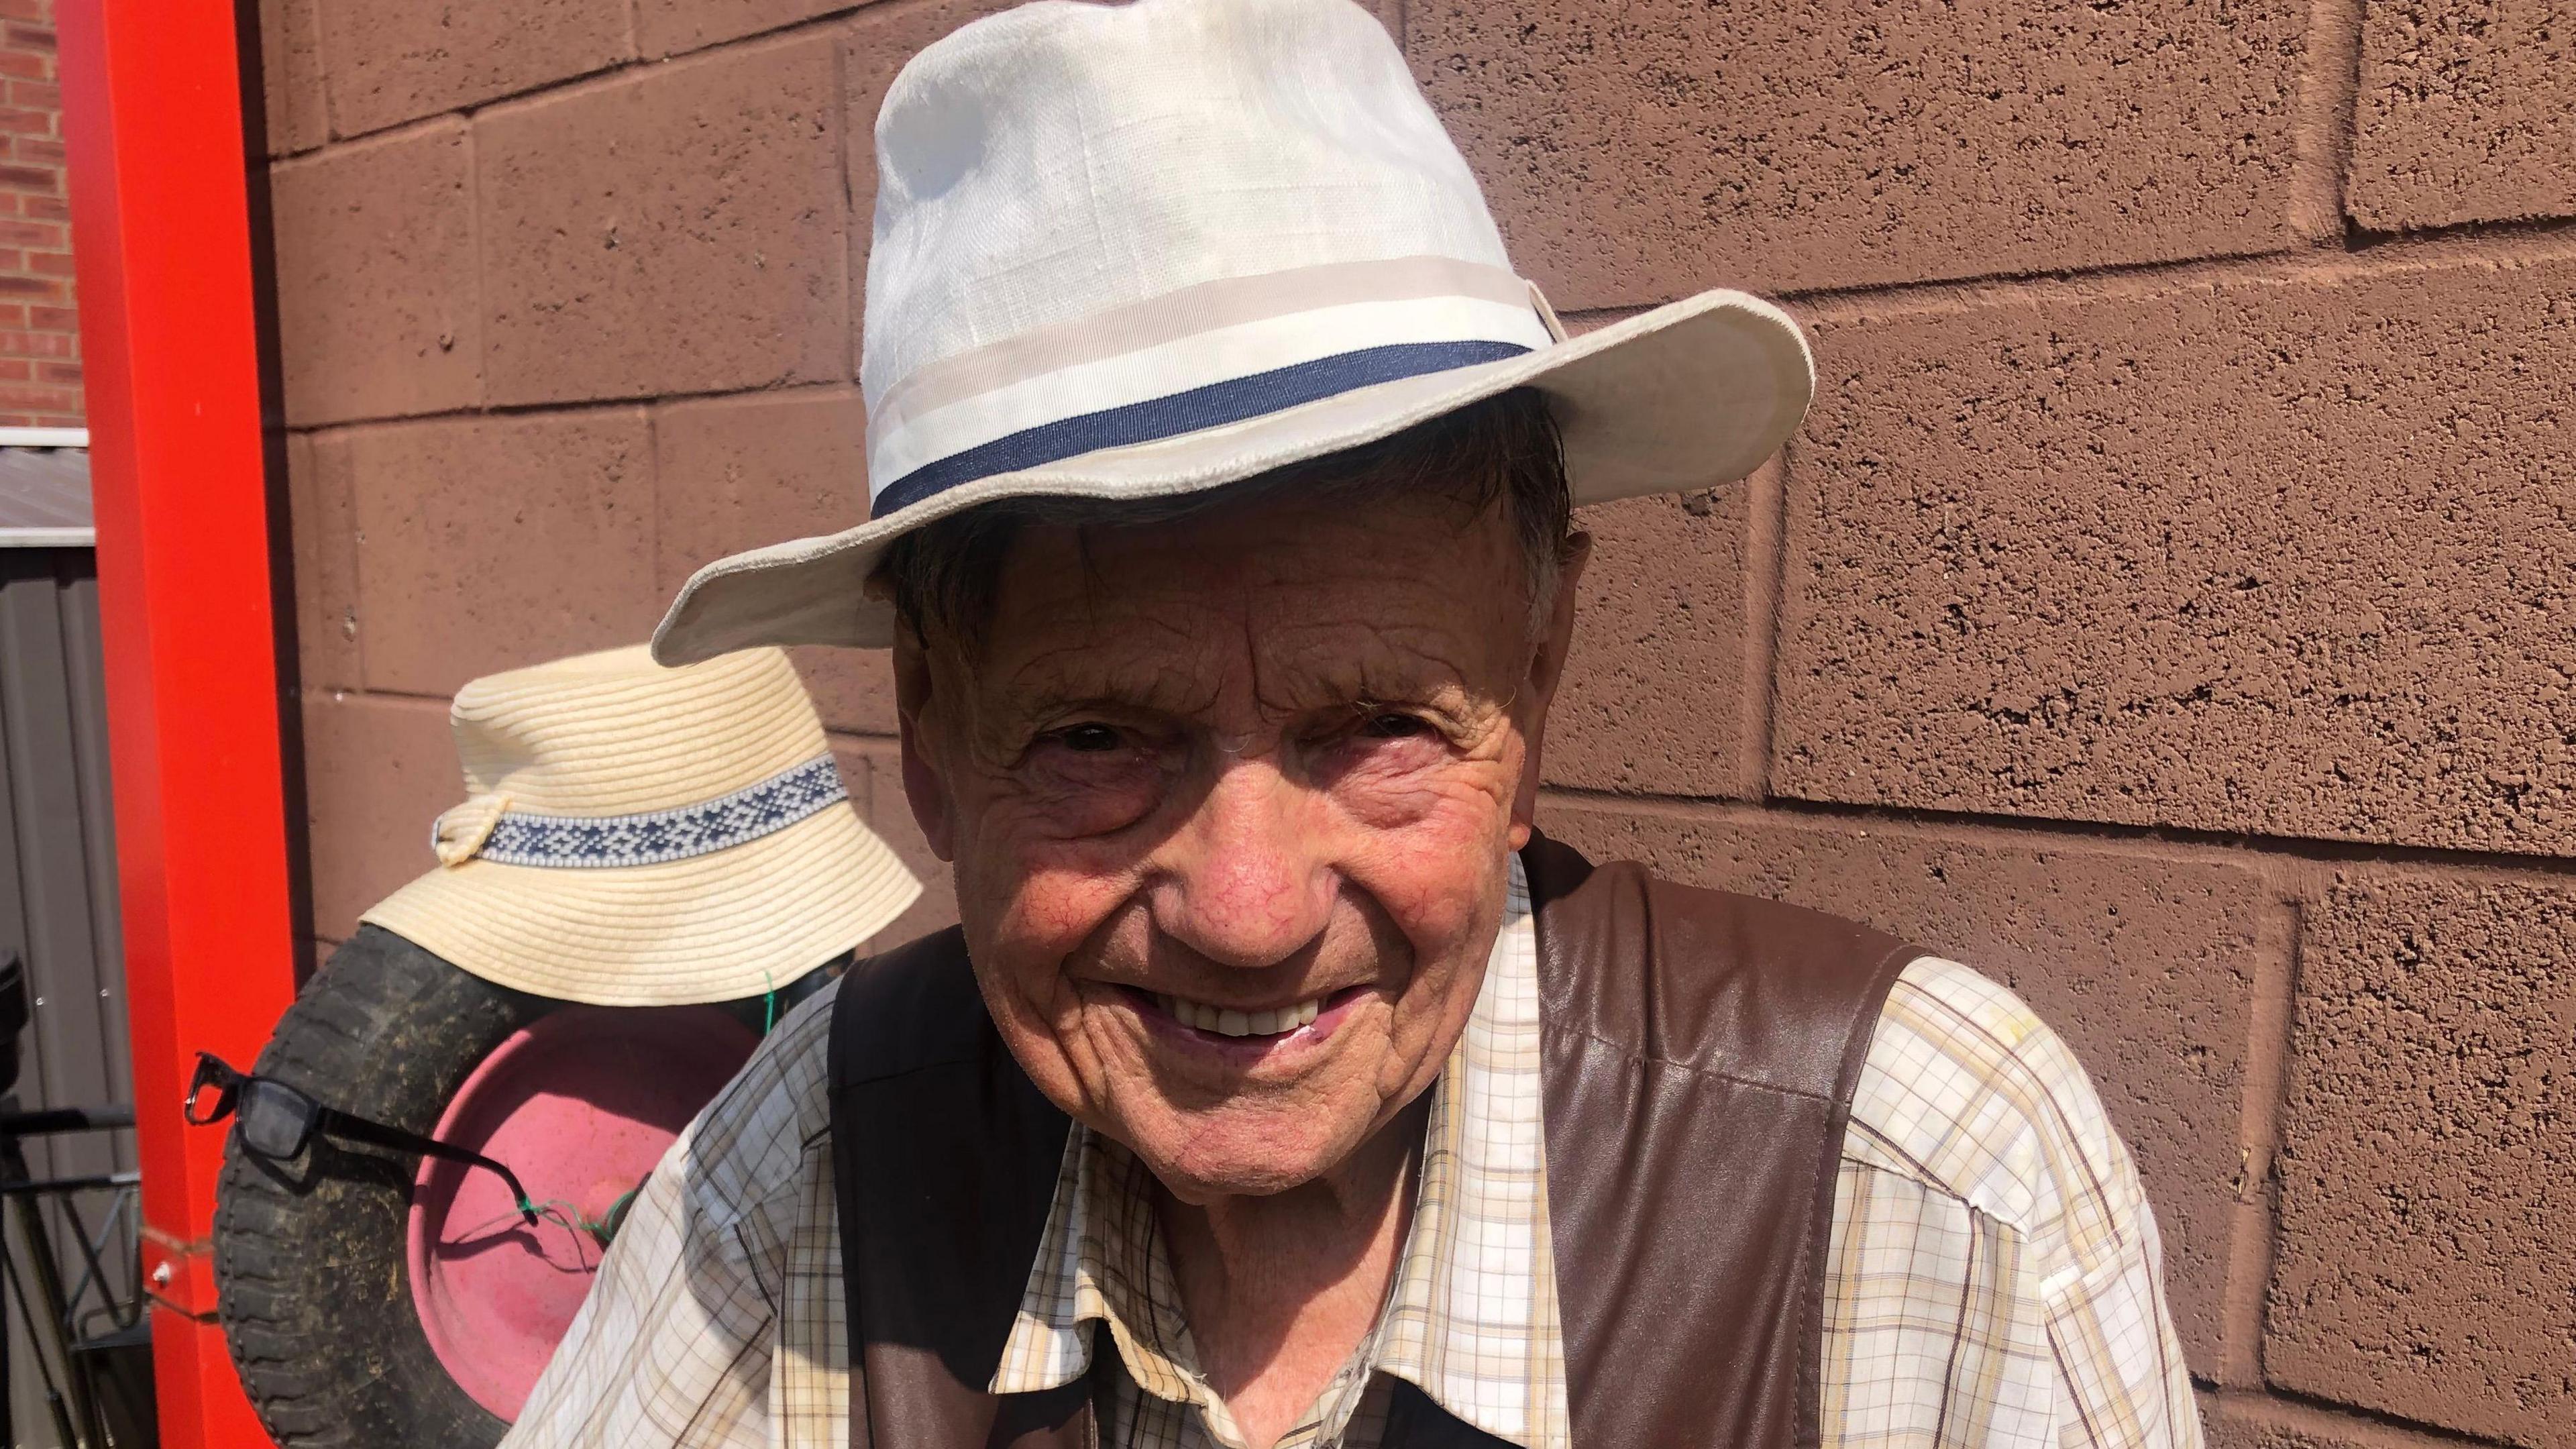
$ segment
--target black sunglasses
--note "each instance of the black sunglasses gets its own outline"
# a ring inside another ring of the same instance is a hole
[[[506,1165],[482,1154],[331,1108],[298,1089],[270,1077],[240,1072],[211,1054],[201,1052],[182,1111],[190,1125],[212,1125],[238,1113],[237,1129],[245,1148],[263,1157],[281,1161],[298,1156],[318,1132],[396,1151],[425,1155],[489,1170],[505,1181],[519,1210],[533,1226],[539,1215],[521,1183]]]

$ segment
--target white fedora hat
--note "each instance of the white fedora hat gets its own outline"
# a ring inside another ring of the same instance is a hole
[[[964,27],[918,54],[893,82],[876,125],[879,188],[867,287],[862,382],[869,413],[868,523],[834,535],[788,542],[713,562],[690,579],[656,634],[657,657],[675,664],[767,642],[883,646],[893,641],[892,611],[862,587],[890,540],[931,521],[995,499],[1035,495],[1136,500],[1205,489],[1362,444],[1518,386],[1544,392],[1559,426],[1576,503],[1733,481],[1752,471],[1794,431],[1812,391],[1812,364],[1797,326],[1781,310],[1743,293],[1715,290],[1567,339],[1535,288],[1515,274],[1474,178],[1378,21],[1350,0],[1138,0],[1122,7],[1044,0]]]
[[[469,798],[433,824],[432,847],[441,863],[361,916],[476,975],[510,988],[594,1005],[633,1006],[734,1000],[781,988],[865,941],[911,905],[921,887],[849,803],[811,700],[782,651],[764,648],[680,669],[661,667],[638,645],[473,680],[455,698],[450,714]]]

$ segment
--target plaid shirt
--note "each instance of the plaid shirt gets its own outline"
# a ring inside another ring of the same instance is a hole
[[[1856,1094],[1839,1173],[1825,1284],[1823,1410],[1825,1449],[2199,1449],[2200,1424],[2163,1298],[2157,1233],[2130,1159],[2069,1050],[2010,993],[1957,964],[1927,956],[1905,968],[1886,1003]],[[829,991],[796,1012],[672,1150],[638,1198],[592,1292],[507,1440],[508,1449],[847,1449],[848,1359],[828,1124]],[[1417,1384],[1449,1413],[1523,1449],[1565,1449],[1567,1392],[1543,1174],[1535,944],[1517,860],[1508,912],[1478,1005],[1432,1100],[1413,1225],[1378,1325],[1281,1445],[1374,1449],[1392,1375]],[[1000,1393],[1052,1387],[1088,1370],[1095,1320],[1117,1347],[1120,1449],[1236,1449],[1233,1419],[1199,1374],[1144,1172],[1120,1146],[1078,1128],[1071,1135],[1042,1246],[992,1387]]]

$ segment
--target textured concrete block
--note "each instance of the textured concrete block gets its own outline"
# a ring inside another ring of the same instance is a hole
[[[635,0],[637,41],[643,55],[649,58],[679,54],[851,8],[871,0]]]
[[[289,435],[287,451],[300,684],[307,689],[354,689],[362,684],[355,517],[347,440],[343,435]]]
[[[338,134],[353,135],[506,97],[633,58],[626,0],[526,0],[504,5],[481,0],[312,0],[320,9],[331,119]]]
[[[381,426],[348,434],[359,531],[359,579],[367,613],[365,668],[369,688],[445,697],[479,674],[646,639],[660,614],[661,596],[653,584],[652,477],[647,424],[641,411],[620,409]]]
[[[319,50],[319,23],[314,0],[258,0],[259,54],[264,105],[265,141],[268,155],[282,155],[319,146],[329,138],[324,101],[324,83]]]
[[[847,134],[847,186],[854,210],[849,249],[849,287],[852,298],[864,298],[869,243],[877,184],[873,140],[877,115],[892,80],[914,53],[974,18],[1014,7],[1016,0],[929,0],[925,3],[878,4],[860,12],[845,29],[843,71]],[[859,310],[853,306],[854,327]]]
[[[2139,1163],[2164,1239],[2169,1304],[2196,1373],[2214,1375],[2222,1347],[2222,1302],[2240,1163],[2240,1105],[2245,1086],[2253,990],[2271,898],[2253,873],[2224,862],[2163,860],[2131,852],[1998,837],[1735,813],[1716,816],[1551,801],[1541,809],[1541,827],[1599,859],[1636,859],[1672,879],[1783,900],[1858,919],[1975,968],[2020,992],[2075,1049]]]
[[[846,377],[850,344],[833,36],[816,35],[739,47],[485,114],[476,123],[489,398],[496,403],[713,392]]]
[[[2289,243],[2290,122],[2307,6],[2285,0],[2216,7],[2175,0],[2120,4],[2010,0],[1790,6],[1659,0],[1617,5],[1499,6],[1468,0],[1410,0],[1405,37],[1415,69],[1483,179],[1518,262],[1562,309],[1651,304],[1715,285],[1802,289],[2140,262],[2275,248]]]
[[[282,379],[287,420],[295,426],[458,409],[479,401],[481,335],[475,271],[470,142],[462,122],[440,122],[393,139],[356,145],[274,167],[272,181]]]
[[[315,934],[334,941],[346,940],[364,910],[437,863],[427,846],[431,821],[464,797],[444,701],[376,698],[328,691],[307,691],[302,702],[304,762]]]
[[[2391,230],[2513,218],[2576,216],[2576,15],[2559,0],[2380,0],[2362,7],[2361,61],[2346,197],[2348,213],[2366,227]]]
[[[866,735],[889,736],[897,731],[897,719],[889,651],[802,646],[788,652],[828,729]]]
[[[898,748],[891,740],[834,738],[834,751],[868,822],[923,883],[923,893],[907,911],[878,934],[868,951],[886,951],[957,922],[953,883],[948,866],[931,852],[913,817],[902,789]]]
[[[732,553],[805,536],[833,533],[865,521],[865,409],[855,390],[833,389],[750,395],[664,406],[655,412],[658,537],[657,584],[667,598],[696,568]],[[895,727],[889,674],[882,651],[799,649],[796,660],[830,728],[889,735]]]
[[[866,521],[866,411],[856,389],[835,388],[758,394],[665,405],[654,410],[658,505],[658,580],[674,590],[698,567],[736,552],[803,536],[834,533]]]
[[[1550,715],[1545,774],[1552,783],[1598,789],[1708,796],[1740,793],[1746,698],[1744,668],[1748,486],[1736,483],[1708,492],[1627,500],[1580,511],[1575,522],[1593,536],[1566,676]]]
[[[2225,1394],[2203,1396],[2203,1422],[2208,1449],[2431,1449],[2454,1441],[2296,1403],[2254,1395]]]
[[[2306,912],[2292,1077],[2284,1117],[2279,1240],[2263,1362],[2276,1386],[2530,1447],[2576,1444],[2576,1267],[2565,1248],[2576,1213],[2576,1158],[2569,1132],[2576,1105],[2576,885],[2358,868],[2341,875]]]
[[[2290,835],[2549,852],[2576,852],[2576,551],[2576,470],[2563,431],[2576,406],[2576,259],[2521,264],[2405,265],[2144,294],[2065,298],[1841,322],[1818,328],[1821,399],[1791,457],[1772,787],[1794,797]]]

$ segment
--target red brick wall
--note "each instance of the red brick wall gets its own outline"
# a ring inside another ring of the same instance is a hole
[[[0,426],[79,427],[85,423],[57,74],[52,0],[0,0]]]
[[[1814,330],[1823,390],[1805,433],[1750,485],[1590,510],[1599,547],[1551,768],[1550,827],[1670,872],[1859,913],[2010,979],[2074,1039],[2139,1153],[2163,1218],[2176,1313],[2218,1437],[2232,1449],[2485,1442],[2576,1449],[2576,746],[2576,26],[2551,0],[1962,0],[1951,4],[1384,0],[1379,6],[1484,177],[1519,260],[1579,328],[1719,283],[1781,294]],[[851,381],[876,99],[906,54],[990,5],[979,0],[269,0],[263,15],[320,938],[339,938],[366,903],[427,864],[419,829],[457,790],[439,701],[475,673],[643,635],[691,567],[732,549],[857,520],[863,420]],[[890,715],[879,659],[808,660],[861,802],[921,862],[888,770]]]

